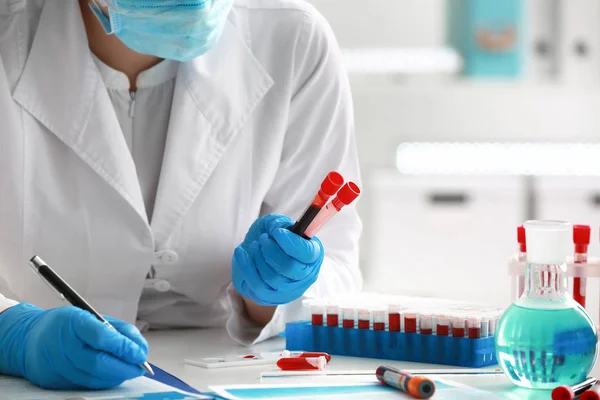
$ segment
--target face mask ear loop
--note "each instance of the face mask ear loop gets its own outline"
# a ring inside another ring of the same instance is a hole
[[[92,0],[92,2],[88,3],[89,6],[92,11],[101,24],[104,30],[107,35],[112,34],[118,31],[118,29],[115,29],[115,25],[114,20],[118,17],[109,10],[110,17],[105,15],[101,8],[108,5],[104,0]]]

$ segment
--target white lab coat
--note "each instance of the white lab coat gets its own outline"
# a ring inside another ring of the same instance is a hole
[[[278,333],[285,321],[299,317],[299,301],[278,308],[272,322],[262,331],[243,319],[240,299],[231,286],[231,255],[255,219],[266,213],[282,213],[297,219],[329,170],[340,170],[347,179],[359,180],[350,91],[336,43],[326,22],[311,6],[300,0],[237,0],[218,46],[203,56],[179,66],[162,168],[152,220],[147,219],[135,166],[100,75],[89,51],[77,0],[13,0],[0,2],[0,294],[0,311],[20,300],[48,308],[63,304],[27,266],[28,258],[39,254],[100,311],[131,322],[136,320],[139,300],[151,264],[173,290],[193,300],[194,307],[173,305],[173,312],[186,322],[164,324],[187,326],[222,326],[227,322],[230,333],[240,341],[261,340]],[[327,251],[318,282],[305,294],[312,297],[361,288],[357,246],[362,225],[353,207],[342,211],[320,235]]]

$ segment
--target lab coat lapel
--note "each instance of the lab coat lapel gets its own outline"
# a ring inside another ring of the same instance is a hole
[[[87,38],[78,3],[74,1],[47,1],[42,11],[37,32],[21,78],[12,97],[36,119],[59,138],[129,203],[147,224],[147,218],[134,164],[101,77],[95,66],[88,47]]]
[[[232,11],[218,46],[203,56],[189,62],[181,64],[176,83],[165,152],[153,217],[151,224],[157,244],[165,244],[202,189],[232,140],[245,124],[253,111],[273,84],[273,80],[263,68],[247,46],[248,33],[240,31],[235,25],[237,15]]]

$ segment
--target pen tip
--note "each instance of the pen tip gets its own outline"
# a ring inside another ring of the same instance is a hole
[[[153,370],[149,363],[147,362],[145,362],[142,366],[149,374],[154,375],[155,375]]]

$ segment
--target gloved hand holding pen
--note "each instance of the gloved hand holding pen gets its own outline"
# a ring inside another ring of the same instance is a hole
[[[268,214],[258,219],[250,228],[242,244],[235,249],[232,262],[232,281],[235,288],[242,296],[251,300],[260,305],[271,306],[289,303],[301,297],[304,293],[317,279],[324,256],[324,247],[317,237],[307,240],[287,229],[293,225],[293,221],[285,216],[274,214]]]
[[[127,380],[144,375],[144,371],[139,365],[145,362],[148,351],[147,343],[136,327],[121,321],[107,318],[117,331],[113,330],[90,313],[75,307],[61,307],[45,311],[27,303],[20,303],[6,310],[0,316],[0,373],[10,375],[23,377],[41,387],[49,389],[101,389],[115,387]]]

